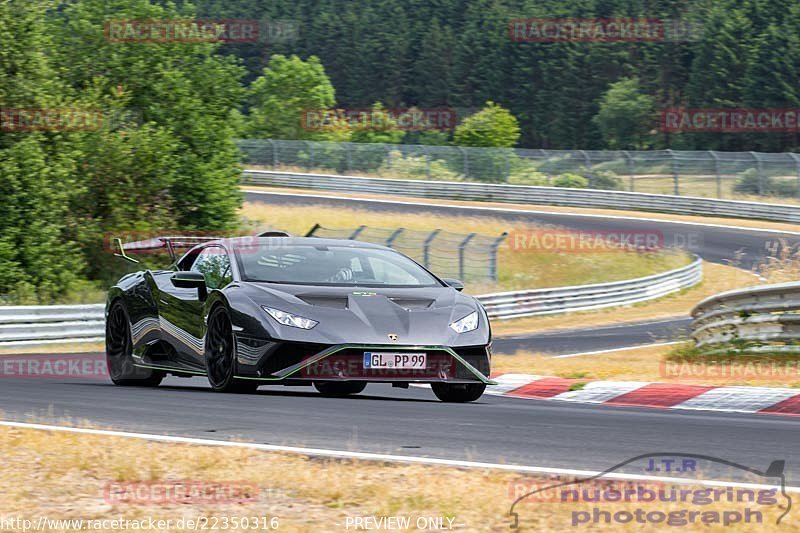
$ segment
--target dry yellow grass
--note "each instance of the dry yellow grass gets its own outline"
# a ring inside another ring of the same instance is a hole
[[[693,223],[700,224],[710,224],[767,230],[794,232],[800,231],[800,226],[789,223],[721,217],[706,217],[639,211],[631,211],[608,209],[571,207],[517,203],[486,202],[420,198],[364,193],[354,193],[334,191],[320,191],[295,188],[249,186],[242,186],[243,190],[298,193],[341,196],[346,197],[405,201],[417,203],[445,204],[508,209],[516,209],[532,211],[569,213],[580,214],[625,217]]]
[[[0,348],[0,355],[17,354],[29,354],[34,353],[38,354],[61,353],[77,353],[100,352],[105,351],[105,346],[103,342],[93,342],[89,343],[77,343],[34,345],[27,345],[12,347],[4,347]]]
[[[668,251],[640,253],[609,248],[597,248],[584,252],[529,248],[515,251],[507,240],[500,248],[498,254],[498,283],[467,283],[467,291],[476,294],[500,290],[511,290],[613,281],[634,278],[660,272],[688,264],[690,258],[684,253]],[[246,203],[240,212],[253,226],[262,227],[269,225],[286,230],[293,234],[303,235],[316,223],[332,228],[355,228],[361,225],[383,228],[402,227],[411,230],[431,231],[436,228],[465,234],[472,232],[493,236],[512,230],[537,230],[531,227],[510,227],[508,222],[492,218],[428,214],[391,218],[386,213],[365,209],[353,209],[310,206],[282,206]]]
[[[160,443],[121,438],[2,427],[0,431],[0,452],[4,460],[0,475],[0,517],[38,520],[42,515],[52,519],[170,519],[206,517],[279,517],[279,531],[347,531],[347,517],[410,517],[412,526],[418,517],[441,517],[452,520],[454,531],[507,531],[510,523],[508,512],[515,497],[554,482],[545,478],[492,471],[439,467],[328,460],[240,449]],[[253,500],[237,503],[200,504],[194,503],[132,504],[106,500],[106,485],[115,482],[177,482],[183,480],[201,481],[211,485],[243,482],[252,487]],[[517,507],[522,531],[555,531],[570,527],[574,511],[590,510],[595,504],[543,503],[531,499]],[[637,504],[643,509],[665,511],[698,510],[734,511],[732,504],[695,505],[684,503]],[[764,522],[759,528],[770,532],[783,509],[773,505],[760,507]],[[595,505],[602,511],[634,510],[638,505],[631,503]],[[637,530],[636,525],[602,524],[598,528],[605,531]],[[781,529],[796,528],[798,522],[789,515]],[[721,530],[722,526],[703,529],[712,531]],[[227,531],[244,531],[240,526]],[[173,526],[168,531],[184,531]]]
[[[597,326],[633,321],[666,319],[671,317],[688,316],[689,312],[698,302],[707,297],[725,291],[759,284],[759,280],[752,273],[733,267],[709,263],[704,263],[704,280],[696,287],[655,300],[626,307],[617,307],[580,313],[523,318],[510,320],[493,320],[492,325],[493,333],[497,335],[511,335],[552,330]]]
[[[787,387],[800,387],[799,365],[795,362],[776,362],[761,358],[762,364],[748,360],[723,360],[717,363],[705,362],[701,360],[691,363],[676,361],[667,361],[669,355],[682,346],[673,345],[669,346],[651,346],[607,352],[602,354],[564,358],[554,358],[550,355],[534,354],[521,352],[514,355],[497,355],[493,357],[492,370],[497,373],[522,373],[576,379],[581,381],[610,380],[659,382],[706,385],[737,385]]]
[[[776,283],[796,281],[800,278],[800,250],[791,248],[784,240],[780,245],[776,255],[771,255],[764,264],[760,265],[757,272],[770,283]]]
[[[662,357],[670,347],[646,347],[602,354],[594,356],[582,356],[556,359],[550,355],[519,352],[513,355],[495,355],[492,360],[492,373],[517,373],[577,379],[588,381],[599,380],[662,381],[659,370]]]

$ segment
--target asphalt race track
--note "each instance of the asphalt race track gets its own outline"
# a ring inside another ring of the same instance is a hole
[[[493,354],[512,354],[518,351],[538,352],[560,355],[606,350],[620,347],[637,346],[688,338],[688,329],[691,319],[686,318],[630,323],[604,327],[581,329],[571,329],[539,334],[526,334],[493,338],[492,346]]]
[[[708,454],[763,470],[773,460],[786,459],[789,485],[800,485],[800,424],[792,417],[750,414],[632,408],[487,396],[472,404],[445,404],[437,401],[430,390],[422,388],[394,389],[387,385],[370,384],[360,396],[343,399],[324,399],[309,387],[263,387],[254,395],[213,394],[204,378],[169,378],[156,389],[116,387],[103,379],[5,379],[0,387],[0,409],[5,420],[60,424],[86,421],[102,428],[227,440],[233,438],[262,443],[576,469],[604,470],[635,455],[660,452]],[[693,251],[708,261],[727,262],[741,253],[743,266],[751,266],[763,258],[768,242],[781,238],[795,246],[800,240],[798,235],[651,221],[608,219],[569,214],[504,212],[478,208],[465,211],[472,216],[483,215],[507,220],[510,227],[524,228],[529,222],[578,229],[644,231],[662,231],[666,244],[691,235],[697,245]],[[564,354],[667,341],[685,333],[688,318],[494,339],[495,352],[512,353],[519,349]],[[378,203],[362,200],[320,199],[299,195],[247,193],[248,201],[287,204],[362,205],[394,216],[393,224],[402,225],[402,217],[423,211],[444,214],[466,213],[457,208]]]
[[[786,459],[789,485],[800,481],[800,424],[790,417],[594,406],[487,396],[472,404],[442,404],[428,389],[393,389],[389,385],[371,384],[359,397],[327,400],[308,387],[263,387],[254,395],[212,393],[204,378],[169,378],[157,389],[122,388],[105,381],[5,380],[0,388],[0,403],[6,420],[29,421],[32,414],[39,423],[62,423],[67,417],[73,424],[86,419],[95,426],[132,431],[227,440],[234,438],[260,443],[491,462],[578,469],[603,470],[639,454],[662,452],[708,454],[764,470],[771,460]]]

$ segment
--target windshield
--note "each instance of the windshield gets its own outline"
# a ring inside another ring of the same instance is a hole
[[[394,251],[374,248],[318,245],[265,245],[255,249],[237,250],[242,272],[242,279],[246,281],[341,286],[368,286],[418,287],[441,286],[433,276],[413,261]]]

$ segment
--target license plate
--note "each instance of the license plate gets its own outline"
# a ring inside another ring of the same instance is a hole
[[[364,352],[364,368],[369,369],[426,369],[426,353],[420,353],[381,352]]]

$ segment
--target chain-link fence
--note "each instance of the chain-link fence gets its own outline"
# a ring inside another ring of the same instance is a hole
[[[800,155],[792,153],[729,152],[656,150],[652,151],[612,151],[474,148],[452,146],[340,143],[324,142],[250,139],[238,141],[246,165],[282,169],[317,171],[396,178],[458,181],[462,180],[548,186],[590,188],[690,196],[729,198],[755,196],[800,197]]]
[[[330,228],[316,224],[305,236],[358,240],[388,246],[410,257],[439,276],[455,278],[465,281],[497,280],[497,249],[506,237],[506,232],[496,238],[475,233],[461,234],[436,229],[432,231],[423,231],[400,228],[393,229],[362,226],[355,228]]]

